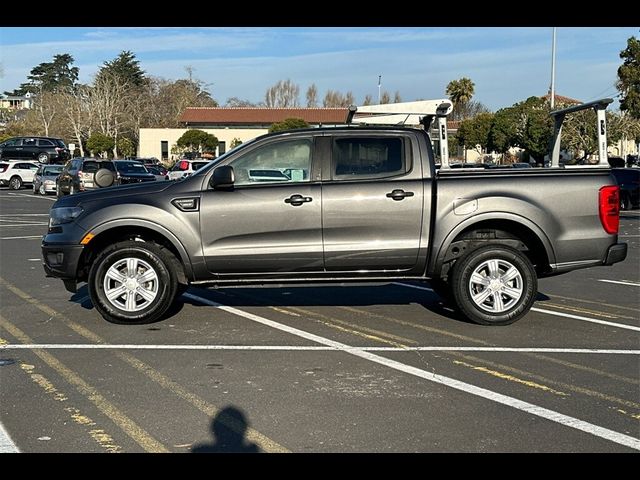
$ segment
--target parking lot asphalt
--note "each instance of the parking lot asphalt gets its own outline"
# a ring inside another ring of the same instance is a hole
[[[126,326],[107,323],[92,307],[85,284],[75,295],[66,291],[60,280],[44,277],[39,246],[54,198],[37,196],[25,189],[15,192],[1,188],[0,199],[0,452],[176,452],[209,451],[311,452],[632,452],[640,449],[640,210],[621,213],[620,239],[629,243],[628,259],[614,266],[585,269],[539,281],[539,298],[533,310],[519,322],[505,327],[486,327],[468,323],[443,305],[427,283],[208,289],[191,287],[179,300],[167,317],[151,325]]]

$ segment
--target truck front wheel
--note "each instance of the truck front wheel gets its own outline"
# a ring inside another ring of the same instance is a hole
[[[162,316],[173,302],[176,296],[178,283],[171,252],[155,243],[136,241],[123,241],[110,246],[98,255],[89,272],[88,283],[90,297],[97,311],[109,322],[120,324],[142,324],[154,322]]]
[[[528,313],[534,303],[537,292],[537,279],[534,267],[528,258],[518,250],[502,245],[490,245],[471,251],[454,265],[451,280],[452,294],[457,307],[467,318],[476,323],[484,325],[505,325],[513,323]]]

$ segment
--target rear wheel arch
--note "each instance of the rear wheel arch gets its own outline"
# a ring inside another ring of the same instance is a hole
[[[523,222],[508,218],[479,220],[460,225],[449,234],[439,251],[434,270],[436,277],[446,277],[450,269],[456,261],[470,251],[489,244],[504,245],[523,251],[534,265],[537,273],[540,276],[550,271],[550,264],[555,262],[555,256],[550,242],[544,233],[534,224],[527,225]]]

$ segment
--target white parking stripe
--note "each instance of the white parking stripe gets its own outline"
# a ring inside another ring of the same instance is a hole
[[[13,441],[6,430],[3,424],[0,421],[0,453],[21,453],[18,447]]]
[[[10,225],[0,223],[1,228],[2,227],[16,227],[35,226],[46,226],[49,224],[47,223],[28,223],[12,224],[8,224]]]
[[[598,279],[599,282],[611,283],[616,284],[633,286],[640,287],[640,283],[636,282],[626,281],[619,281],[603,279]]]
[[[640,331],[640,327],[624,324],[605,321],[592,318],[565,313],[533,307],[531,310],[536,312],[579,320],[619,328],[636,331]],[[429,291],[433,291],[433,289],[409,284],[394,282],[395,285]]]
[[[283,324],[236,308],[223,305],[189,293],[184,293],[183,296],[207,305],[210,305],[227,312],[323,345],[330,346],[352,355],[429,381],[447,386],[463,392],[478,396],[516,409],[590,434],[640,451],[640,439],[635,438],[588,422],[495,392],[412,366],[365,351],[353,349],[348,345]]]
[[[30,213],[17,213],[13,214],[0,214],[0,217],[16,217],[35,216],[49,216],[49,214],[47,213],[38,214]]]
[[[23,196],[35,199],[44,199],[49,200],[54,202],[58,199],[56,198],[51,198],[39,195],[28,194],[14,193],[7,193],[7,195],[16,196]]]
[[[24,239],[41,239],[42,237],[42,235],[35,235],[31,236],[22,236],[4,237],[0,237],[0,240],[5,240]]]
[[[1,344],[0,350],[47,349],[81,349],[148,350],[216,350],[239,351],[338,351],[345,350],[327,346],[272,345],[213,345],[175,344]],[[405,347],[391,347],[366,346],[362,347],[348,347],[348,350],[391,352],[416,351],[460,351],[487,352],[543,353],[592,354],[603,354],[640,355],[640,350],[597,349],[577,348],[552,348],[530,347],[462,347],[440,346]]]
[[[600,324],[623,329],[636,331],[640,331],[640,327],[638,327],[631,325],[617,323],[601,320],[565,313],[558,312],[550,310],[542,309],[534,307],[531,310],[536,312],[559,316],[592,323]]]

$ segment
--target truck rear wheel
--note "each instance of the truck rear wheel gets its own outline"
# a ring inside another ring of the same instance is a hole
[[[471,251],[454,264],[451,281],[452,295],[457,307],[467,318],[476,323],[484,325],[508,325],[520,319],[532,308],[537,292],[537,279],[534,267],[528,258],[518,250],[502,245],[490,245]]]
[[[154,243],[137,241],[123,241],[109,247],[99,254],[89,271],[88,285],[91,300],[97,311],[109,322],[120,324],[144,324],[156,321],[165,313],[175,299],[178,285],[172,254],[164,248]]]

